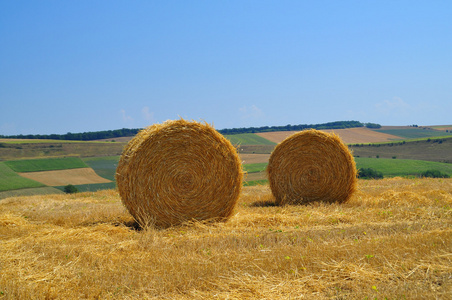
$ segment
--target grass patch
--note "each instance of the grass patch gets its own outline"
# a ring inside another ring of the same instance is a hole
[[[80,168],[84,168],[88,167],[80,158],[76,157],[67,157],[63,158],[55,158],[35,159],[17,160],[11,161],[7,161],[4,163],[16,172],[34,172],[45,171],[60,170]]]
[[[265,171],[266,167],[267,167],[268,163],[255,163],[253,164],[244,164],[243,167],[244,171],[249,172],[247,173],[252,173]]]
[[[268,184],[268,180],[267,179],[264,179],[260,180],[256,180],[244,182],[243,186],[253,186],[262,185],[266,185]]]
[[[266,139],[255,134],[249,133],[245,134],[225,135],[226,138],[234,145],[240,144],[241,145],[275,145],[277,144]]]
[[[363,168],[371,168],[378,171],[382,172],[385,177],[404,176],[414,176],[418,175],[423,172],[429,170],[437,170],[448,175],[452,175],[452,164],[420,160],[402,159],[367,158],[355,157],[355,161],[358,169]]]
[[[22,177],[15,172],[10,168],[3,162],[0,162],[0,191],[17,190],[17,189],[32,188],[45,186],[44,184],[37,182],[33,180]]]
[[[83,158],[83,161],[90,167],[100,176],[107,179],[114,181],[115,179],[115,175],[118,162],[119,162],[120,156],[110,156],[108,157],[99,157]]]

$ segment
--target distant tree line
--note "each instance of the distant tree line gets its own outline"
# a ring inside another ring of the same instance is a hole
[[[94,132],[72,133],[69,132],[65,134],[33,135],[14,135],[8,136],[0,135],[0,138],[29,139],[40,139],[63,140],[78,140],[85,141],[105,139],[111,139],[121,137],[133,136],[137,134],[141,129],[130,129],[122,128],[124,129],[101,131]]]
[[[376,128],[380,128],[381,125],[373,123],[362,123],[358,121],[335,121],[337,122],[332,122],[320,124],[289,125],[281,126],[274,126],[252,127],[242,128],[222,129],[217,131],[221,133],[230,135],[235,134],[280,131],[298,131],[306,129],[316,129],[320,130],[325,129],[340,129],[361,127]],[[85,141],[107,139],[112,139],[120,137],[135,136],[141,129],[130,129],[122,128],[124,129],[101,131],[94,132],[72,133],[61,134],[37,135],[12,135],[10,136],[0,135],[0,138],[29,139],[40,139],[63,140],[76,140]]]
[[[252,127],[243,128],[239,128],[225,129],[219,130],[220,133],[225,134],[231,134],[254,133],[266,132],[281,131],[300,131],[306,129],[315,129],[319,130],[328,129],[341,129],[361,127],[365,126],[369,128],[381,128],[381,124],[369,123],[362,123],[358,121],[335,121],[337,122],[332,122],[320,124],[306,124],[296,125],[274,126]]]

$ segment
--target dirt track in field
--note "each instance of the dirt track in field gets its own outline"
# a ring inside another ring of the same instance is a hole
[[[321,130],[329,133],[333,132],[338,135],[344,142],[348,144],[367,143],[372,143],[389,141],[394,140],[400,140],[401,138],[397,136],[378,132],[362,127],[358,128],[340,129],[335,129]],[[279,143],[292,134],[299,131],[282,131],[280,132],[272,132],[256,133],[256,134],[273,142]]]
[[[38,172],[18,173],[22,176],[42,183],[49,186],[63,186],[68,184],[79,185],[84,184],[107,183],[112,182],[109,180],[101,177],[95,173],[93,169],[89,168],[79,168],[77,169],[62,170],[50,171]]]

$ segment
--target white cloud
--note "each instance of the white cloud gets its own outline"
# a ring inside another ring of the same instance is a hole
[[[132,122],[133,120],[133,118],[131,116],[127,115],[125,110],[123,109],[120,110],[120,111],[123,122]]]
[[[376,104],[375,106],[378,112],[382,113],[386,115],[405,114],[412,112],[413,108],[410,104],[407,103],[399,97],[393,97],[393,99],[391,100],[385,100]]]
[[[265,115],[263,111],[255,105],[250,105],[252,106],[246,106],[239,108],[240,117],[243,122],[247,122],[252,121],[259,120],[265,117]]]
[[[141,111],[142,113],[142,115],[145,121],[149,123],[155,123],[154,118],[154,112],[150,112],[149,107],[145,106],[146,107],[143,107]]]

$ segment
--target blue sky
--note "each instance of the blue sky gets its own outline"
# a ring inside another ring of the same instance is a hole
[[[265,1],[208,1],[172,0],[158,1],[45,1],[17,1],[0,1],[0,134],[42,134],[93,131],[126,128],[139,128],[170,119],[184,118],[205,121],[214,125],[217,129],[239,127],[321,123],[342,120],[353,120],[391,125],[425,125],[452,124],[452,1]]]

